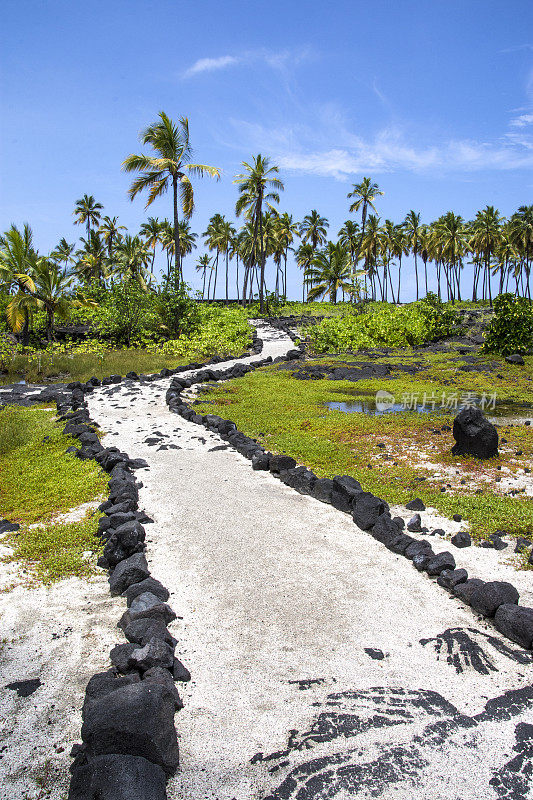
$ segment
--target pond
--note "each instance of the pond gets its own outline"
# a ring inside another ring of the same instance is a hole
[[[407,398],[400,402],[392,395],[386,392],[380,392],[368,399],[357,399],[345,401],[331,401],[324,404],[328,408],[346,413],[363,413],[371,415],[396,414],[410,412],[454,416],[462,409],[460,397],[456,406],[452,403],[447,405],[435,400],[419,402],[413,397]],[[518,423],[533,419],[533,404],[512,402],[500,402],[492,400],[479,398],[469,398],[469,404],[480,407],[488,419],[503,424]]]

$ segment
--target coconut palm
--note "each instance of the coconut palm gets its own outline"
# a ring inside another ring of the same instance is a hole
[[[152,254],[151,273],[154,274],[155,251],[157,246],[161,244],[162,225],[157,218],[149,217],[147,221],[141,224],[139,234],[146,242],[147,246],[152,250]]]
[[[359,261],[360,253],[365,233],[365,229],[368,210],[370,208],[374,211],[376,211],[374,204],[375,198],[384,194],[379,188],[377,184],[373,182],[370,177],[364,177],[361,183],[353,184],[352,191],[348,193],[347,198],[350,199],[354,198],[354,202],[349,206],[350,213],[361,211],[361,218],[362,222],[360,239],[353,268],[355,273],[355,266]]]
[[[97,280],[102,288],[105,280],[108,275],[111,262],[107,254],[102,237],[98,232],[91,230],[89,238],[87,240],[82,237],[83,247],[76,252],[77,260],[75,268],[76,273],[84,280]]]
[[[521,254],[523,269],[525,277],[525,287],[523,291],[531,301],[531,287],[530,283],[531,269],[531,262],[533,255],[533,205],[526,206],[524,205],[519,207],[517,212],[511,216],[510,223],[512,239]]]
[[[139,236],[132,236],[128,234],[123,239],[116,247],[116,267],[117,271],[124,280],[128,280],[137,281],[142,288],[146,289],[147,284],[146,280],[148,267],[150,263],[150,250],[146,242],[142,240]]]
[[[65,269],[72,262],[72,258],[75,248],[75,243],[69,244],[63,236],[54,250],[50,255],[50,257],[60,263],[64,263]]]
[[[104,243],[107,248],[107,256],[110,262],[112,261],[113,246],[121,237],[120,230],[126,230],[126,226],[118,225],[118,219],[115,215],[114,217],[105,216],[102,220],[99,229],[99,233],[102,237]]]
[[[263,226],[264,215],[263,208],[263,203],[268,210],[273,210],[273,203],[279,203],[279,192],[285,189],[282,181],[275,176],[279,173],[279,167],[270,164],[270,159],[259,154],[253,158],[252,163],[242,162],[245,172],[235,176],[233,183],[238,184],[239,195],[235,208],[237,217],[244,212],[245,216],[251,223],[253,230],[253,250],[250,256],[250,265],[258,263],[260,270],[259,298],[260,304],[260,313],[264,313],[265,264],[266,256]]]
[[[339,289],[345,292],[351,292],[353,288],[350,252],[342,244],[329,241],[324,250],[316,251],[307,270],[307,279],[311,286],[308,292],[308,300],[314,300],[329,293],[330,302],[337,304],[337,293]]]
[[[146,208],[171,187],[173,196],[173,211],[174,245],[176,261],[176,279],[182,280],[179,234],[178,198],[180,202],[182,213],[186,219],[190,218],[194,209],[194,196],[192,184],[189,176],[202,176],[207,175],[220,179],[220,169],[211,166],[191,162],[193,152],[190,144],[189,125],[187,117],[180,117],[175,124],[164,112],[160,112],[158,121],[147,127],[140,136],[143,145],[150,145],[155,155],[131,154],[125,159],[122,166],[126,172],[140,172],[139,176],[133,181],[129,190],[129,196],[132,201],[140,191],[148,190],[148,198]]]
[[[304,244],[302,243],[296,251],[295,255],[297,264],[303,271],[302,294],[302,302],[305,302],[305,294],[307,283],[306,275],[312,261],[314,253],[312,245],[308,243]]]
[[[34,275],[38,260],[38,253],[34,248],[32,230],[26,222],[21,231],[14,224],[0,239],[0,284],[9,292],[16,292],[24,297],[24,304],[19,297],[19,315],[17,319],[17,332],[22,332],[22,344],[27,344],[29,333],[29,327],[31,316],[36,307],[35,300],[30,294],[25,283],[20,280],[21,277]]]
[[[101,216],[100,211],[103,210],[103,205],[95,201],[95,199],[92,195],[88,196],[86,193],[82,198],[77,200],[74,212],[73,213],[76,217],[75,224],[85,224],[87,232],[87,239],[90,239],[91,226],[97,226]]]
[[[486,208],[478,212],[472,224],[470,246],[474,252],[484,264],[483,288],[488,290],[490,304],[492,305],[491,274],[491,264],[501,241],[501,236],[502,232],[501,227],[503,221],[497,209],[492,206],[487,206]],[[476,281],[474,278],[473,291],[473,299],[476,299]]]
[[[421,246],[420,232],[421,232],[420,214],[411,209],[406,216],[404,223],[405,230],[405,234],[407,238],[407,244],[414,257],[416,290],[416,299],[418,302],[419,296],[419,288],[418,265],[417,258],[420,252]],[[427,286],[426,291],[427,294]]]
[[[310,243],[314,251],[325,243],[327,239],[327,231],[329,224],[327,218],[321,216],[317,210],[312,210],[309,214],[305,216],[300,225],[300,236],[304,244]]]
[[[207,270],[211,270],[211,264],[212,260],[207,254],[203,254],[198,258],[196,266],[196,271],[202,273],[203,282],[202,293],[202,300],[204,299],[205,293],[205,287]]]

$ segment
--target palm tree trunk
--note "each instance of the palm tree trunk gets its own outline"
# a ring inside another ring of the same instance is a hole
[[[416,299],[418,302],[419,298],[419,287],[418,272],[417,259],[417,255],[416,248],[414,254],[415,267],[415,271],[416,291]]]
[[[239,303],[240,298],[239,289],[239,256],[237,252],[236,257],[236,298]]]
[[[173,204],[174,226],[175,266],[175,290],[177,291],[179,287],[178,279],[181,283],[184,277],[180,274],[181,270],[181,254],[179,238],[178,217],[178,193],[177,176],[173,175]]]
[[[202,295],[202,299],[203,301],[205,295],[205,291],[206,273],[207,269],[208,268],[204,267],[203,274],[203,282]]]
[[[219,252],[217,249],[217,253],[215,263],[214,279],[212,300],[214,301],[215,300],[216,290],[217,277],[218,273],[218,268]]]
[[[260,282],[259,289],[260,313],[264,314],[264,294],[263,292],[264,282],[265,264],[264,251],[262,217],[262,197],[260,194],[258,202],[259,223],[260,245]]]
[[[228,283],[229,277],[229,252],[230,251],[226,250],[226,299],[226,303],[228,302],[229,298],[229,287]]]

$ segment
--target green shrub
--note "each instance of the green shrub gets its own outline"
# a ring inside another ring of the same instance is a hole
[[[361,349],[384,346],[397,347],[418,345],[427,340],[429,331],[428,321],[422,313],[413,307],[392,307],[373,311],[367,311],[361,314],[348,314],[342,317],[325,319],[315,326],[308,328],[311,342],[316,352],[331,352],[356,351]]]
[[[451,305],[444,303],[434,292],[428,292],[426,297],[416,303],[418,309],[426,319],[428,326],[428,339],[433,341],[445,338],[457,332],[459,328],[457,313]]]
[[[504,356],[514,353],[527,351],[533,347],[533,307],[530,301],[525,298],[517,297],[511,293],[506,293],[494,298],[494,316],[489,326],[483,347],[484,352],[497,353]]]
[[[182,283],[177,291],[170,285],[158,296],[156,304],[158,313],[161,319],[162,330],[168,335],[179,337],[184,334],[191,334],[198,329],[201,317],[198,304],[188,296],[187,291],[188,287]]]
[[[150,320],[154,313],[152,296],[145,292],[136,281],[125,281],[115,285],[107,290],[105,300],[99,308],[99,312],[95,317],[99,337],[108,341],[129,346],[133,341],[137,341],[146,330],[157,328],[157,318]]]

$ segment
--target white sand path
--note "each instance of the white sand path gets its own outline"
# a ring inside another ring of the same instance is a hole
[[[179,642],[177,652],[194,677],[183,689],[185,708],[176,717],[181,749],[181,772],[169,783],[169,800],[246,800],[271,796],[277,800],[343,799],[348,797],[423,800],[483,800],[529,797],[528,778],[519,753],[533,732],[533,715],[527,695],[532,673],[529,656],[496,634],[493,629],[401,557],[391,553],[355,526],[349,517],[307,496],[300,496],[267,473],[253,472],[248,461],[229,448],[212,450],[225,444],[219,437],[169,412],[163,399],[171,379],[143,385],[127,383],[99,389],[89,396],[90,415],[109,433],[105,441],[149,462],[150,468],[136,473],[143,482],[139,503],[156,522],[147,526],[148,556],[153,574],[169,588],[178,620],[170,627]],[[263,324],[260,334],[265,340],[263,355],[280,355],[292,346],[289,338]],[[157,431],[179,449],[157,449],[144,441]],[[484,708],[488,700],[500,697],[501,712]],[[491,562],[484,553],[486,570],[499,564],[495,553]],[[494,579],[494,570],[478,576]],[[519,691],[510,703],[509,690]]]

